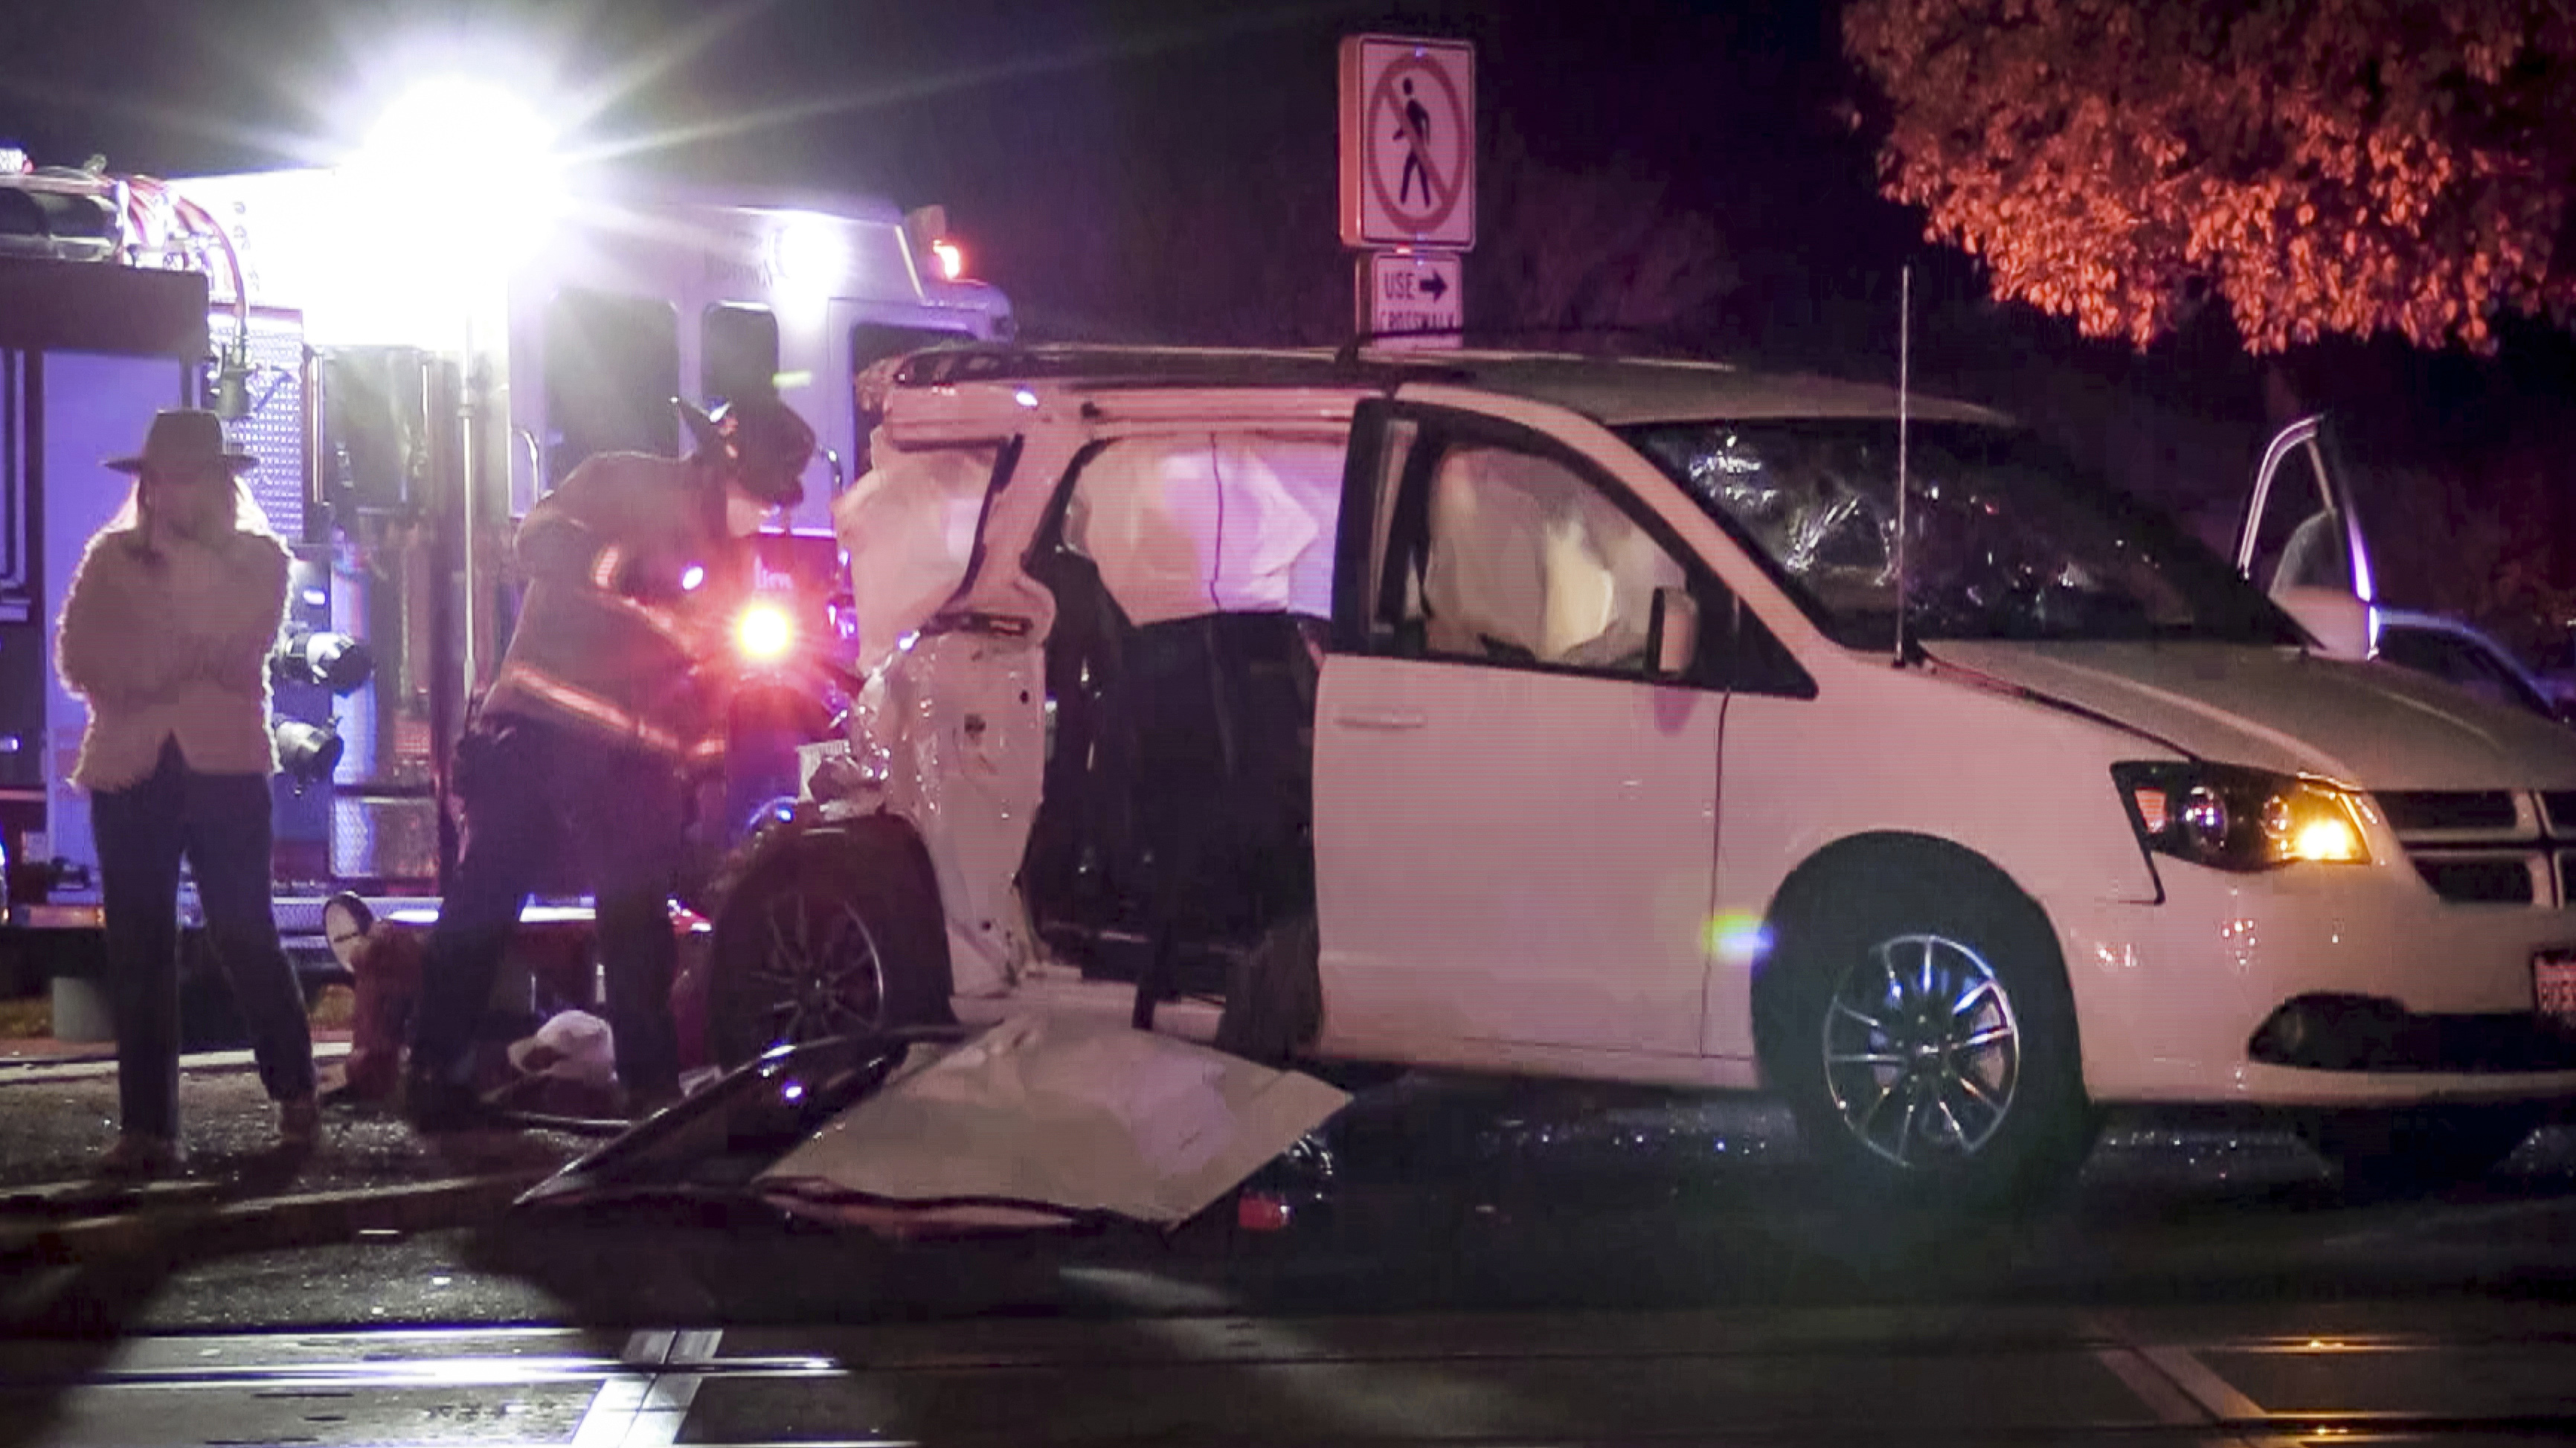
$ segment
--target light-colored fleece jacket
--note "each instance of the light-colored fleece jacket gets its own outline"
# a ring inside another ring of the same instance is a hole
[[[93,792],[130,786],[152,773],[165,740],[174,738],[191,769],[201,773],[270,775],[277,766],[270,732],[267,658],[279,633],[286,601],[289,555],[282,541],[267,532],[235,532],[208,544],[164,536],[156,563],[146,558],[135,529],[110,527],[92,538],[73,577],[59,623],[54,659],[64,686],[84,699],[91,711],[72,782]]]

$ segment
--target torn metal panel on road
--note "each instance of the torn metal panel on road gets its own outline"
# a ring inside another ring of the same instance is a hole
[[[835,1201],[854,1200],[873,1206],[913,1204],[1031,1204],[1169,1225],[1187,1221],[1346,1104],[1348,1094],[1300,1073],[1279,1071],[1187,1042],[1070,1016],[1015,1016],[925,1064],[912,1064],[760,1176],[769,1199],[793,1210],[829,1215]]]
[[[1062,1226],[1109,1217],[1167,1227],[1187,1221],[1286,1151],[1349,1101],[1348,1094],[1309,1076],[1272,1069],[1197,1044],[1076,1017],[1034,1014],[1013,1017],[962,1040],[847,1038],[772,1053],[600,1149],[527,1195],[522,1204],[569,1205],[642,1195],[755,1195],[789,1212],[893,1233]]]

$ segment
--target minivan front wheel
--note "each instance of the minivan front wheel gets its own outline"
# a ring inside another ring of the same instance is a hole
[[[1791,972],[1766,1050],[1809,1144],[1827,1167],[1880,1201],[1916,1206],[1992,1205],[2015,1199],[2065,1180],[2091,1145],[2095,1125],[2082,1086],[2073,1007],[2053,940],[2033,904],[1980,883],[1917,877],[1860,906],[1825,910],[1787,931],[1781,967]]]
[[[749,869],[720,905],[714,922],[707,1017],[709,1053],[721,1066],[736,1066],[775,1046],[948,1021],[948,973],[935,888],[913,855],[889,840],[828,830],[788,841]]]
[[[1861,958],[1846,961],[1831,990],[1818,1040],[1825,1089],[1845,1133],[1863,1148],[1897,1169],[1972,1158],[1992,1143],[2009,1119],[2022,1083],[2022,1035],[2010,993],[1976,944],[1937,933],[1893,935],[1872,944]]]

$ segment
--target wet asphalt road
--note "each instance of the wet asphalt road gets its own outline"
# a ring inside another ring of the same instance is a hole
[[[2576,1132],[2543,1132],[2490,1181],[2423,1201],[2349,1205],[2318,1162],[2285,1136],[2116,1131],[2064,1199],[2013,1221],[1905,1222],[1837,1197],[1805,1167],[1787,1122],[1759,1102],[1653,1103],[1410,1080],[1366,1099],[1333,1130],[1333,1188],[1281,1233],[1248,1233],[1223,1214],[1178,1231],[898,1244],[706,1205],[507,1215],[291,1248],[174,1234],[81,1262],[21,1253],[0,1271],[0,1442],[871,1442],[1796,1441],[2175,1441],[2576,1439]],[[457,1151],[523,1167],[582,1144],[545,1136],[425,1149],[393,1123],[340,1122],[298,1187],[458,1168]],[[241,1136],[230,1163],[257,1140],[259,1104],[192,1081],[192,1120]],[[33,1181],[13,1148],[7,1178]]]

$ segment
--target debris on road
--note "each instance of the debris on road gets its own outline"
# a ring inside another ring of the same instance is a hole
[[[1186,1041],[1078,1018],[1028,1014],[969,1035],[952,1031],[845,1039],[774,1052],[573,1165],[523,1199],[527,1205],[594,1202],[632,1196],[749,1195],[796,1214],[897,1235],[1003,1228],[1055,1228],[1105,1218],[1172,1227],[1202,1212],[1343,1107],[1349,1094],[1301,1073],[1280,1071]]]

